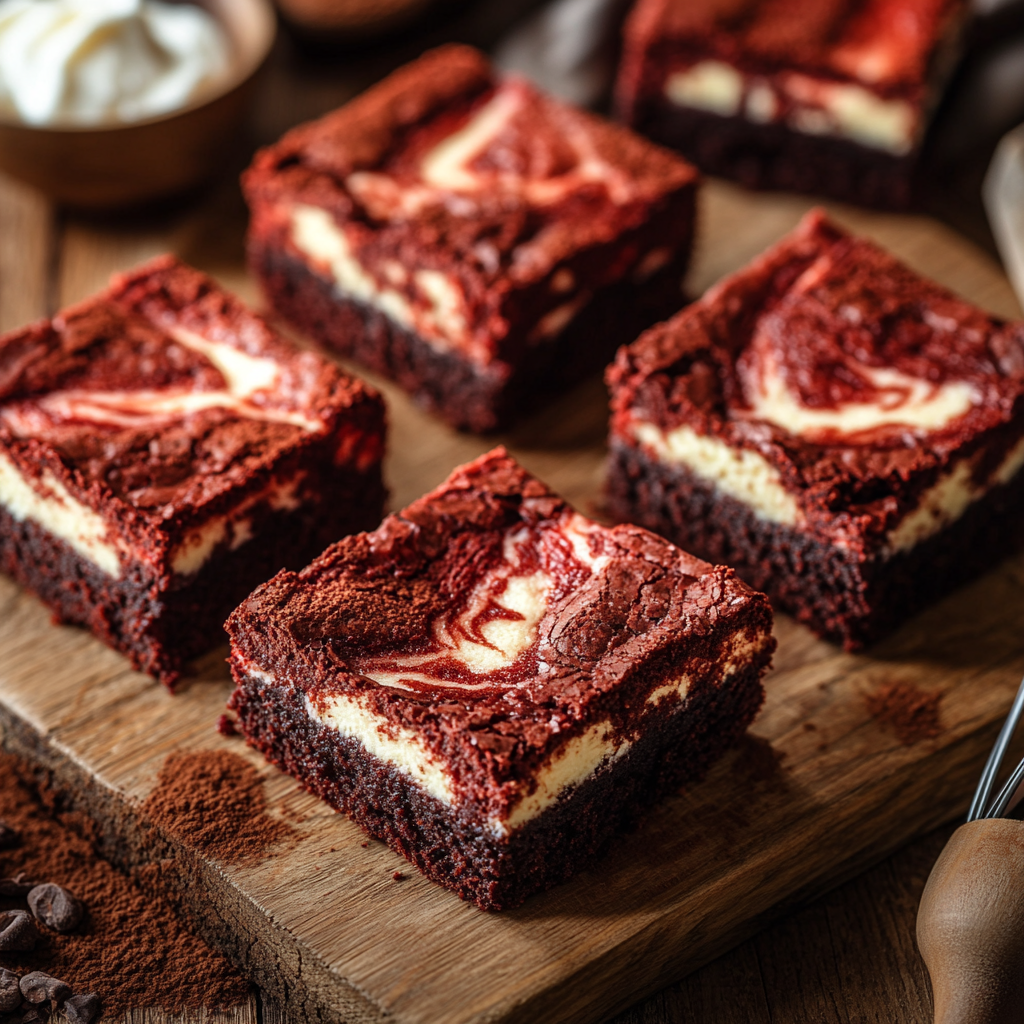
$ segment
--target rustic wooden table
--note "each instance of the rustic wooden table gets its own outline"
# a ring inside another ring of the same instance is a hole
[[[946,828],[916,842],[811,905],[795,911],[698,972],[615,1018],[616,1024],[665,1024],[678,1021],[824,1024],[897,1020],[910,1024],[931,1020],[930,988],[913,939],[917,903],[930,867],[952,829]],[[198,196],[156,210],[115,217],[89,217],[58,210],[30,188],[0,178],[0,331],[49,313],[103,286],[110,273],[168,249],[199,265],[251,301],[257,298],[244,270],[242,247],[245,211],[232,173]],[[331,108],[423,46],[421,41],[410,39],[388,49],[314,60],[282,41],[268,69],[254,126],[235,163],[241,168],[254,143],[269,141],[290,125]],[[273,1004],[257,994],[249,1005],[227,1014],[190,1013],[178,1018],[143,1010],[129,1018],[138,1022],[203,1021],[276,1024],[285,1019]],[[962,212],[951,220],[975,226],[971,233],[984,242],[985,229]],[[489,24],[457,33],[463,38],[480,38],[495,27]]]

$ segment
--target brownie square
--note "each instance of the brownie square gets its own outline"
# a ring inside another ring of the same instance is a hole
[[[626,24],[623,56],[615,92],[619,116],[639,131],[684,153],[705,171],[734,179],[747,186],[821,194],[874,207],[903,208],[914,202],[916,168],[927,123],[955,61],[969,6],[966,0],[786,0],[638,0]]]
[[[301,352],[202,274],[170,257],[162,257],[113,280],[109,290],[47,320],[0,337],[0,568],[42,598],[59,621],[80,624],[129,658],[133,666],[173,685],[186,659],[224,641],[224,618],[253,587],[285,566],[300,567],[340,536],[379,523],[385,494],[380,471],[384,432],[382,399],[372,390],[313,353]]]
[[[1024,324],[998,320],[919,276],[870,242],[849,235],[815,211],[773,249],[715,287],[685,311],[620,351],[609,373],[613,408],[608,496],[613,515],[647,526],[706,558],[726,563],[821,635],[856,649],[888,633],[912,614],[1005,557],[1024,540]]]
[[[609,362],[616,347],[683,305],[681,286],[692,242],[696,173],[684,160],[611,123],[546,96],[520,77],[498,78],[484,56],[465,46],[448,46],[428,53],[332,114],[289,132],[279,143],[259,153],[242,180],[252,214],[248,243],[250,264],[274,310],[303,333],[395,380],[425,407],[467,431],[491,431]]]
[[[341,540],[301,573],[282,573],[253,593],[229,618],[235,688],[230,704],[250,745],[415,864],[426,876],[485,909],[506,909],[576,873],[660,797],[702,777],[710,763],[737,740],[762,704],[761,682],[775,645],[769,601],[740,583],[729,569],[708,565],[637,526],[603,527],[581,516],[498,449],[454,471],[441,487],[386,520],[377,531]]]

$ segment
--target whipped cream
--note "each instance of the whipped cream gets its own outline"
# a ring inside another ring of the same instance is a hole
[[[168,3],[157,0],[0,0],[0,111],[31,125],[93,126],[137,121],[179,110],[211,90],[229,72],[230,48],[225,32],[209,12],[191,3]]]

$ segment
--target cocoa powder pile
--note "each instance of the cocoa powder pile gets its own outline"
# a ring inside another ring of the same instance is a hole
[[[269,847],[296,836],[289,825],[268,815],[260,775],[245,758],[228,751],[201,751],[169,755],[160,772],[157,785],[143,806],[143,814],[165,832],[186,845],[226,863],[252,863],[264,858]]]
[[[76,927],[64,934],[43,925],[33,952],[0,951],[0,966],[20,976],[36,971],[61,979],[77,993],[97,992],[101,996],[104,1018],[115,1017],[133,1008],[160,1007],[172,1012],[187,1008],[239,1006],[249,998],[249,983],[222,956],[185,928],[159,885],[160,866],[147,866],[133,879],[97,854],[96,825],[83,814],[60,811],[57,795],[34,781],[30,768],[12,755],[0,752],[0,820],[17,835],[13,844],[0,847],[0,879],[22,874],[25,879],[64,887],[83,905],[84,917]],[[0,911],[24,909],[25,898],[0,897]]]
[[[909,683],[896,681],[888,683],[866,696],[865,701],[868,712],[879,723],[892,729],[899,741],[906,747],[937,736],[941,733],[939,709],[942,695],[940,691],[926,692]]]

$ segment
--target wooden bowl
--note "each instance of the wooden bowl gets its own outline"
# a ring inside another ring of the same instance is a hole
[[[222,82],[218,91],[180,110],[141,121],[98,127],[36,127],[8,119],[0,121],[0,170],[37,187],[58,202],[84,208],[109,208],[136,205],[156,198],[183,192],[213,175],[244,121],[258,72],[268,56],[276,35],[276,17],[270,0],[200,0],[227,31],[235,61],[231,75]]]
[[[355,41],[379,35],[405,27],[432,6],[436,6],[436,0],[277,0],[278,7],[290,26],[304,36],[309,35],[315,42],[326,32],[334,42]]]

